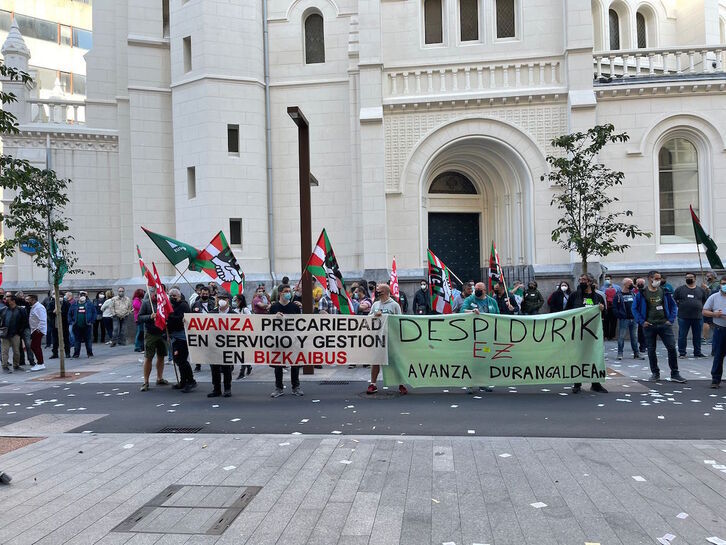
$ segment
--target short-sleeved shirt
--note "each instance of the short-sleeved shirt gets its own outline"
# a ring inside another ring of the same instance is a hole
[[[654,291],[647,289],[643,290],[643,295],[645,299],[647,308],[646,319],[650,324],[657,325],[661,325],[667,322],[665,311],[664,294],[663,288],[659,287]]]
[[[682,319],[701,319],[702,315],[703,305],[707,299],[708,295],[701,287],[697,286],[691,288],[687,286],[680,286],[675,290],[674,295],[675,300],[678,306],[678,317]]]
[[[721,310],[723,314],[721,318],[713,317],[713,323],[721,327],[726,327],[726,296],[719,291],[709,296],[703,308],[713,312]]]
[[[379,311],[383,314],[401,314],[401,310],[400,306],[394,299],[389,297],[387,301],[383,302],[379,299],[374,302],[371,307],[370,314],[373,315]]]

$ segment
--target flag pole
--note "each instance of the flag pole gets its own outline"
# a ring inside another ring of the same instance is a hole
[[[696,236],[696,243],[698,254],[700,268],[701,272],[702,280],[702,284],[705,284],[705,276],[703,267],[702,263],[702,259],[700,249],[700,242],[699,244],[698,239]]]

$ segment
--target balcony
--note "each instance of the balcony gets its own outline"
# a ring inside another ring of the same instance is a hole
[[[594,64],[595,70],[594,85],[613,85],[622,84],[670,82],[721,79],[725,77],[724,71],[726,50],[726,45],[714,46],[688,46],[608,51],[594,53]]]
[[[34,124],[82,125],[85,125],[85,102],[54,99],[29,99],[30,109],[30,122]]]
[[[384,104],[390,107],[456,101],[507,100],[511,97],[518,101],[522,97],[531,97],[555,93],[562,93],[564,89],[561,58],[536,58],[499,62],[479,62],[475,63],[400,67],[387,67],[384,71],[383,88]]]

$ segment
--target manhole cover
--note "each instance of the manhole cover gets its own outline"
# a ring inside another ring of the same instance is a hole
[[[158,495],[136,511],[113,529],[116,532],[220,535],[225,531],[261,489],[260,487],[186,485],[171,485]]]
[[[184,434],[192,434],[197,433],[203,429],[202,427],[165,427],[160,430],[156,433]]]
[[[324,380],[319,382],[319,385],[348,385],[350,381],[336,380]]]

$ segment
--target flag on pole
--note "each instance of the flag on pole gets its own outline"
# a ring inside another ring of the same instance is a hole
[[[353,306],[344,288],[344,281],[336,258],[325,229],[323,229],[306,266],[306,270],[315,277],[327,292],[335,306],[341,314],[353,314],[352,310]]]
[[[154,277],[145,265],[141,254],[139,246],[137,244],[137,253],[142,276],[146,278],[148,286],[155,286],[155,281]]]
[[[492,241],[489,265],[489,282],[488,287],[489,293],[492,293],[493,285],[502,282],[506,291],[506,282],[503,271],[501,267],[495,243]]]
[[[179,263],[187,259],[189,260],[190,264],[189,268],[196,271],[195,266],[199,252],[200,251],[188,244],[166,236],[152,232],[142,226],[142,229],[156,245],[170,262],[175,266]]]
[[[441,314],[451,314],[453,311],[453,294],[450,279],[450,272],[446,265],[428,249],[429,281],[429,286],[432,309]]]
[[[397,273],[396,260],[394,255],[392,262],[392,267],[390,275],[390,287],[391,295],[395,300],[399,301],[400,293]]]
[[[704,230],[697,215],[695,213],[692,206],[690,206],[690,211],[697,244],[702,244],[706,249],[706,255],[712,269],[720,270],[725,268],[716,251],[718,247],[708,234]]]
[[[173,309],[167,294],[166,294],[154,263],[152,262],[153,273],[152,277],[156,291],[156,300],[157,304],[156,309],[155,325],[162,331],[166,329],[166,322],[168,317],[173,311]]]
[[[67,263],[64,258],[54,239],[51,239],[50,255],[51,259],[51,268],[56,284],[60,285],[62,282],[65,274],[67,273],[68,269]]]
[[[222,231],[220,231],[210,242],[205,249],[200,251],[194,261],[190,268],[194,270],[200,270],[208,275],[224,289],[228,293],[232,296],[243,293],[245,277]]]

